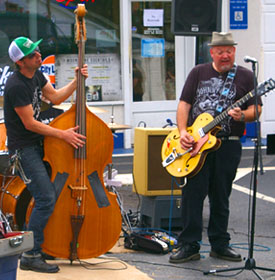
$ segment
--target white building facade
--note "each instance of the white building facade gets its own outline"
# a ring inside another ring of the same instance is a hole
[[[138,126],[157,127],[162,127],[167,124],[167,118],[176,123],[176,111],[179,97],[186,78],[189,72],[197,62],[198,55],[197,42],[198,38],[194,36],[174,36],[171,32],[172,17],[170,0],[116,0],[72,1],[67,5],[68,1],[45,0],[9,1],[0,0],[0,19],[9,13],[19,12],[23,15],[33,13],[50,20],[49,30],[54,28],[43,41],[49,44],[45,48],[47,55],[55,55],[55,72],[56,86],[61,86],[69,80],[71,74],[68,70],[74,66],[77,49],[69,42],[73,41],[74,6],[78,3],[85,3],[88,12],[86,21],[87,29],[86,58],[89,65],[90,78],[86,82],[88,105],[104,109],[106,113],[95,113],[108,124],[113,118],[116,123],[129,125],[133,128],[124,130],[124,148],[130,148],[134,143],[134,128]],[[258,60],[258,82],[275,77],[275,34],[273,27],[275,20],[275,0],[247,0],[247,12],[248,20],[246,29],[230,29],[230,10],[231,0],[222,0],[222,8],[221,17],[222,21],[221,30],[233,32],[234,40],[238,42],[236,58],[236,63],[251,69],[251,65],[243,60],[244,56],[248,55]],[[14,33],[10,35],[0,23],[0,36],[3,43],[0,49],[0,86],[3,88],[7,74],[7,67],[12,67],[7,56],[7,47],[13,38],[21,35],[30,36],[34,41],[42,36],[39,32],[39,20],[38,16],[33,24],[29,21],[27,35]],[[274,93],[268,93],[263,99],[264,108],[261,118],[261,127],[262,137],[275,133],[275,97]],[[138,101],[134,99],[134,91],[135,75],[142,76],[142,100]],[[54,49],[49,49],[53,44],[50,40],[51,36],[60,44]],[[138,70],[134,69],[136,61]],[[93,15],[94,8],[98,9]],[[156,23],[151,24],[154,18]],[[44,33],[47,33],[45,24]],[[11,23],[8,30],[12,29]]]

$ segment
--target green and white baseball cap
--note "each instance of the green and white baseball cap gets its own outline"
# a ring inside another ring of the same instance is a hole
[[[41,39],[35,43],[29,39],[25,37],[19,37],[15,39],[14,39],[10,45],[8,50],[9,54],[10,57],[13,62],[16,62],[33,52],[40,43],[43,40]]]

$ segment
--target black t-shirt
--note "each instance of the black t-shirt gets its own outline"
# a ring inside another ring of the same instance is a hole
[[[26,77],[16,70],[8,79],[5,86],[4,93],[4,113],[5,123],[7,131],[8,146],[9,150],[13,150],[28,146],[38,142],[43,139],[43,136],[26,129],[24,125],[14,109],[14,108],[28,105],[32,104],[35,119],[38,119],[40,113],[42,92],[41,89],[47,84],[47,80],[41,71],[37,70],[34,76],[30,79]]]
[[[216,110],[217,106],[220,105],[220,95],[223,88],[223,85],[228,73],[220,74],[213,67],[211,63],[197,65],[193,68],[188,76],[181,94],[180,100],[184,101],[192,105],[189,116],[188,122],[188,126],[192,125],[196,118],[205,111],[215,117],[220,114]],[[249,70],[241,66],[237,66],[237,69],[233,83],[227,95],[224,106],[226,109],[249,92],[254,88],[254,80],[252,71]],[[244,132],[245,126],[245,122],[234,121],[231,117],[227,117],[220,125],[222,126],[222,130],[218,135],[225,135],[242,136]],[[244,110],[249,106],[255,104],[255,98],[252,98],[242,105],[240,109]],[[258,102],[262,105],[261,100],[259,97]]]

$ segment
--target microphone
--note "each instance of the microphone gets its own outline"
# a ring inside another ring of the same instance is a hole
[[[167,122],[162,128],[165,128],[169,126],[173,126],[174,124],[171,119],[167,118],[169,119],[166,119],[166,123]]]
[[[169,124],[167,125],[173,126],[173,124],[172,120],[168,118],[167,120],[166,118],[166,122]]]
[[[247,56],[244,57],[244,62],[248,63],[251,62],[253,63],[257,63],[257,59],[253,57]]]

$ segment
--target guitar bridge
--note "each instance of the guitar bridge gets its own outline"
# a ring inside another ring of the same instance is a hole
[[[174,153],[175,147],[172,152],[162,161],[162,166],[165,167],[169,165],[173,162],[175,161],[178,156],[176,156],[177,154],[175,151]]]

